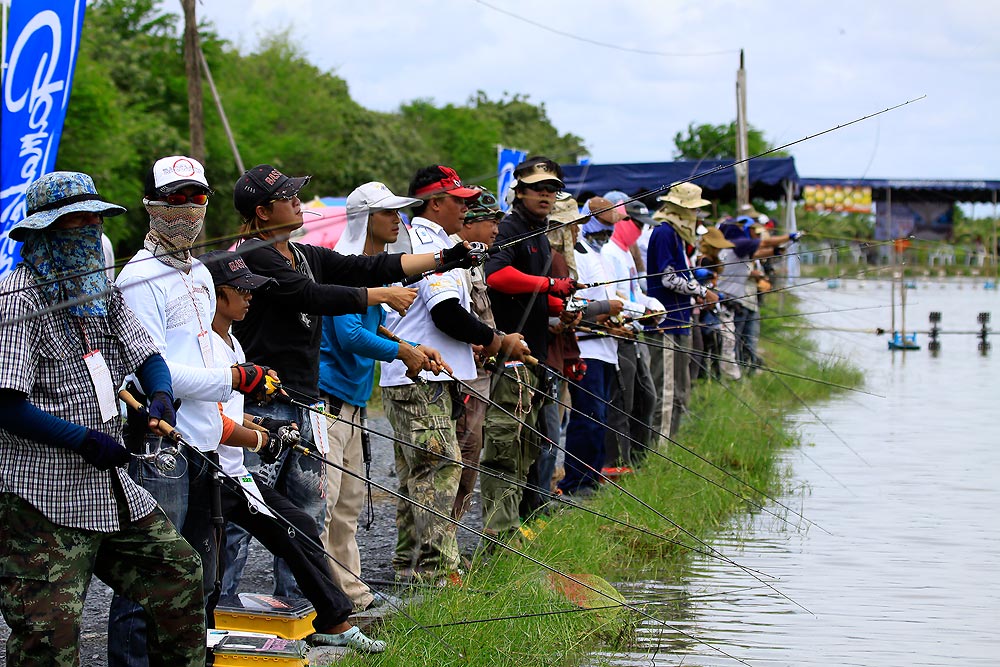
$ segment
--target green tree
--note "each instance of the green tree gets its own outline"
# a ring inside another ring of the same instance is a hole
[[[726,125],[698,124],[690,123],[686,132],[677,132],[674,137],[675,150],[674,157],[678,159],[692,160],[713,159],[736,159],[736,121]],[[748,125],[747,139],[749,155],[756,155],[774,147],[760,130]],[[769,157],[784,157],[790,154],[786,151],[778,151],[769,155]]]
[[[551,123],[544,108],[519,95],[505,95],[496,101],[479,91],[463,105],[436,106],[431,100],[416,100],[389,114],[365,109],[351,98],[347,83],[334,72],[321,70],[310,63],[289,32],[271,34],[246,54],[219,38],[209,23],[199,27],[202,45],[245,167],[267,162],[290,174],[311,174],[313,179],[303,196],[345,195],[364,181],[381,180],[398,192],[405,191],[412,175],[419,166],[436,163],[453,165],[467,180],[491,183],[496,171],[496,144],[520,147],[566,162],[586,153],[581,137],[560,133]],[[138,250],[149,226],[141,201],[146,171],[158,156],[189,153],[187,104],[180,14],[163,11],[161,0],[97,0],[88,7],[69,110],[56,168],[91,173],[103,195],[130,208],[127,215],[108,219],[107,229],[122,259]],[[215,192],[206,221],[206,237],[227,246],[240,223],[232,204],[233,186],[240,175],[207,83],[205,97],[206,173]]]

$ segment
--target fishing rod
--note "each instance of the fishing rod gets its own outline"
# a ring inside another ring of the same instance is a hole
[[[759,364],[751,364],[744,362],[740,366],[754,370],[759,370],[832,387],[842,390],[860,393],[880,398],[885,398],[885,396],[864,390],[832,382],[772,368]],[[652,347],[673,351],[689,352],[688,349],[651,341],[621,336],[599,328],[605,326],[598,323],[589,323],[585,325],[576,325],[577,330],[599,337],[606,337],[629,342],[636,342]],[[706,358],[731,363],[733,360],[706,352],[699,352],[700,355]]]
[[[300,539],[350,575],[371,589],[376,588],[329,553],[320,542],[301,532],[294,524],[266,502],[261,495],[253,493],[225,472],[222,467],[203,452],[189,443],[181,433],[167,423],[160,420],[160,430],[163,435],[175,443],[197,453],[201,458],[213,471],[220,481],[228,482],[233,490],[255,501],[268,510],[278,523],[283,525],[291,539]],[[395,604],[387,595],[386,602],[417,627],[422,629],[440,644],[464,660],[466,656],[456,647],[446,641],[439,635],[415,619],[402,606]],[[134,410],[142,410],[141,404],[126,390],[120,390],[117,396]],[[331,579],[327,581],[336,589],[336,582]]]
[[[751,667],[746,661],[730,654],[711,643],[700,639],[650,614],[634,604],[624,602],[570,574],[562,572],[556,568],[522,551],[495,537],[460,522],[449,515],[376,482],[372,481],[372,485],[398,499],[424,511],[455,526],[465,530],[494,545],[512,553],[552,573],[560,576],[580,586],[636,613],[652,621],[670,629],[697,643],[707,646],[724,656]],[[314,444],[303,438],[298,443],[291,446],[294,450],[307,457],[318,461],[345,474],[361,480],[361,475],[329,460],[317,452],[301,443],[305,442],[315,448]]]
[[[727,262],[718,262],[714,264],[705,264],[686,268],[670,269],[660,272],[654,273],[650,273],[593,283],[579,284],[579,288],[583,289],[602,286],[631,281],[636,281],[646,278],[653,278],[671,275],[702,268],[713,270],[730,266],[744,264],[754,260],[751,258],[746,258]],[[800,251],[793,253],[784,253],[763,259],[779,259],[796,256],[815,251]],[[850,247],[847,244],[833,249],[844,248]]]
[[[767,294],[773,294],[806,287],[820,283],[826,282],[832,278],[822,278],[816,280],[793,284],[778,288],[771,289]],[[875,272],[880,272],[895,268],[891,266],[885,266],[881,267],[873,267],[860,271],[853,271],[849,272],[857,275]],[[732,301],[740,301],[746,298],[746,296],[733,296],[722,298],[710,303],[704,305],[715,305],[728,303]],[[668,315],[688,311],[694,306],[686,305],[663,311],[661,315]],[[664,331],[664,328],[653,328],[646,331]],[[671,329],[678,328],[672,325],[666,328]],[[833,278],[843,277],[841,276],[835,276]]]
[[[645,192],[640,195],[630,197],[611,206],[595,211],[591,211],[589,215],[553,226],[523,234],[518,237],[514,237],[499,246],[489,254],[493,254],[536,236],[587,220],[591,216],[596,216],[614,209],[622,205],[658,194],[684,183],[690,183],[696,180],[768,155],[786,149],[790,147],[900,108],[924,99],[926,95],[920,96],[818,132],[795,140],[742,159],[736,160],[695,174],[685,179],[681,179]]]
[[[440,460],[446,461],[494,478],[509,484],[547,496],[552,500],[583,511],[608,521],[664,541],[673,545],[683,547],[705,556],[712,555],[692,548],[688,545],[662,534],[603,513],[588,506],[576,503],[561,495],[531,484],[510,478],[503,474],[465,461],[457,461],[444,454],[430,450],[415,444],[343,418],[301,401],[289,397],[285,402],[335,421],[349,425],[362,431],[383,437],[390,441],[412,449],[427,453]],[[290,390],[294,393],[305,395],[301,392]]]
[[[541,363],[544,369],[558,379],[574,386],[581,391],[603,403],[625,417],[695,457],[718,471],[806,522],[830,534],[827,530],[786,505],[766,492],[755,487],[737,475],[723,468],[691,448],[647,424],[610,401],[606,400],[577,383],[547,364]],[[645,450],[679,467],[688,471],[761,510],[791,525],[789,521],[758,503],[690,469],[654,448],[608,426],[604,427],[625,437]],[[562,404],[557,399],[552,399]]]
[[[667,520],[673,525],[681,531],[710,548],[714,552],[718,554],[723,560],[745,571],[758,581],[772,590],[779,595],[808,613],[813,614],[813,612],[784,593],[769,583],[754,575],[752,570],[721,555],[722,554],[690,532],[668,518]],[[609,431],[622,436],[643,447],[649,449],[646,445],[635,440],[629,436],[617,431],[598,419],[571,405],[560,400],[560,399],[549,396],[548,399],[572,412],[580,415],[590,420]],[[674,463],[683,469],[711,483],[721,489],[730,493],[743,500],[763,509],[760,505],[740,495],[709,478],[706,477],[675,461],[664,456],[669,461]],[[611,483],[617,488],[624,491],[623,487],[608,477],[580,459],[573,454],[573,458],[581,463],[590,471],[597,472],[598,476],[605,480],[606,482]],[[576,383],[556,373],[549,367],[543,365],[544,368],[558,377],[570,384],[581,389],[587,393],[591,393]],[[525,383],[519,378],[515,378],[515,381],[526,386],[530,387],[529,383]],[[784,520],[783,518],[776,514],[768,512],[777,518]],[[564,449],[567,455],[571,454],[568,449]],[[597,398],[607,404],[607,401],[595,396]]]
[[[512,418],[522,426],[548,443],[553,447],[579,463],[594,474],[661,518],[711,551],[716,557],[737,567],[748,573],[763,584],[768,584],[753,574],[753,570],[730,559],[710,545],[623,487],[617,482],[606,475],[601,471],[595,469],[575,454],[557,443],[534,427],[528,424],[499,404],[447,370],[443,370],[444,373],[473,395],[506,414]],[[411,344],[395,336],[392,332],[388,332],[399,344]],[[537,360],[529,355],[525,358],[537,364]],[[687,546],[690,550],[699,551],[693,547]],[[518,383],[524,383],[518,378],[514,378]]]
[[[515,615],[477,619],[469,619],[435,624],[426,626],[432,628],[438,628],[480,624],[491,622],[516,620],[524,618],[541,617],[621,608],[622,604],[588,607],[577,607],[548,611],[527,613]],[[647,605],[662,605],[666,603],[678,602],[695,599],[703,599],[712,598],[750,591],[757,590],[764,587],[749,586],[711,593],[681,596],[648,602]]]

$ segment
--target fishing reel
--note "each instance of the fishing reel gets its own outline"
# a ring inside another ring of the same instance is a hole
[[[178,466],[178,460],[183,458],[179,449],[175,444],[164,444],[164,437],[146,438],[145,443],[145,453],[132,453],[133,457],[142,462],[151,464],[160,472],[165,474],[174,472]]]
[[[473,267],[482,265],[486,260],[489,254],[489,247],[487,244],[480,242],[469,242],[469,256]]]
[[[585,311],[588,305],[588,300],[577,296],[574,294],[566,299],[564,305],[564,312],[577,313]]]
[[[300,431],[296,428],[289,425],[279,427],[276,433],[283,449],[286,449],[299,443],[300,439]]]

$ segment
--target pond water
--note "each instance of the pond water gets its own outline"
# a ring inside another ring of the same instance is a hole
[[[623,592],[633,601],[651,603],[649,611],[677,629],[669,630],[650,622],[639,627],[639,646],[633,653],[594,655],[594,662],[627,665],[740,665],[731,655],[759,667],[848,666],[909,667],[955,665],[971,667],[1000,665],[1000,443],[996,421],[1000,390],[1000,336],[993,337],[994,351],[982,357],[974,335],[945,335],[936,358],[927,349],[928,336],[918,335],[921,351],[889,352],[885,336],[850,331],[890,326],[889,282],[844,281],[834,290],[822,283],[798,289],[806,311],[860,309],[809,317],[822,350],[849,358],[866,372],[865,390],[882,397],[849,391],[825,402],[793,415],[805,445],[784,455],[793,473],[788,492],[780,500],[813,522],[790,526],[765,513],[744,521],[715,540],[714,547],[744,566],[778,578],[772,584],[793,603],[731,565],[707,558],[695,563],[691,579],[676,587],[654,582],[631,583]],[[1000,323],[1000,293],[984,290],[982,280],[922,282],[908,292],[907,325],[926,331],[930,311],[942,312],[941,330],[978,330],[977,313],[987,311]]]

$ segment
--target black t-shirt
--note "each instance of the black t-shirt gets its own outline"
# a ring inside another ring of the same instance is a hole
[[[247,315],[242,322],[234,322],[233,331],[243,346],[248,361],[274,368],[287,387],[314,397],[318,396],[319,353],[322,316],[365,312],[368,306],[367,286],[380,286],[400,281],[404,276],[399,255],[382,253],[374,256],[342,255],[326,248],[296,243],[289,244],[298,259],[296,268],[270,244],[259,239],[249,239],[238,247],[246,263],[254,273],[273,278],[279,283],[254,292]]]
[[[542,361],[547,359],[548,323],[548,297],[546,293],[509,295],[490,287],[489,294],[497,328],[507,333],[518,332],[524,336],[533,356]],[[485,265],[486,276],[509,266],[529,275],[549,277],[552,259],[549,242],[545,234],[539,234],[490,256]],[[545,223],[535,224],[528,221],[522,212],[516,208],[501,221],[495,245],[500,245],[512,239],[520,238],[530,233],[540,230]]]

